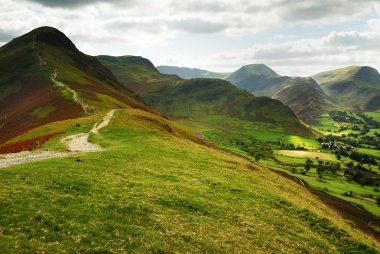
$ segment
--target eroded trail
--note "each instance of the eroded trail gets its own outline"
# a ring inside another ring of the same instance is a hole
[[[59,151],[37,151],[35,152],[25,151],[17,153],[6,154],[0,155],[0,168],[8,167],[8,166],[42,160],[46,159],[63,157],[68,156],[76,152],[91,152],[100,151],[104,149],[100,146],[92,143],[88,140],[90,133],[98,134],[99,130],[107,126],[112,118],[114,113],[117,110],[111,110],[105,115],[101,121],[96,123],[88,133],[81,133],[69,136],[62,139],[61,142],[67,146],[67,152]]]
[[[62,139],[61,141],[67,146],[68,150],[74,152],[74,151],[87,152],[99,151],[102,150],[102,147],[93,143],[90,143],[88,140],[90,133],[98,134],[98,131],[108,125],[115,111],[116,110],[111,110],[104,116],[102,121],[95,124],[90,131],[91,132],[85,133],[81,133],[73,135],[67,137]]]
[[[68,91],[73,94],[73,99],[75,103],[80,104],[84,111],[87,115],[90,115],[96,111],[97,111],[97,109],[89,105],[84,101],[82,100],[76,91],[72,89],[68,86],[57,80],[58,71],[55,69],[53,73],[51,75],[51,79],[54,84],[59,87],[62,87]]]

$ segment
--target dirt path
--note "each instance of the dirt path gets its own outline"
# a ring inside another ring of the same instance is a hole
[[[90,143],[88,140],[90,133],[98,134],[98,131],[108,125],[115,111],[116,110],[111,110],[104,116],[102,121],[95,124],[90,131],[91,132],[85,133],[81,133],[73,135],[67,137],[62,139],[61,142],[65,144],[67,147],[69,151],[91,152],[98,151],[102,150],[102,147],[93,143]]]
[[[96,123],[88,133],[81,133],[73,135],[67,137],[62,139],[61,142],[64,143],[69,151],[65,152],[59,151],[39,151],[33,152],[25,151],[17,153],[6,154],[0,155],[0,168],[8,167],[8,166],[42,160],[46,159],[63,157],[68,156],[76,152],[91,152],[100,151],[104,149],[100,146],[89,142],[88,140],[90,133],[98,134],[98,131],[108,125],[113,115],[116,110],[111,110],[105,115],[101,121]]]
[[[51,151],[47,151],[33,152],[25,151],[23,152],[0,155],[0,168],[8,167],[8,166],[30,162],[47,159],[52,158],[64,157],[70,154],[71,153],[65,152]]]

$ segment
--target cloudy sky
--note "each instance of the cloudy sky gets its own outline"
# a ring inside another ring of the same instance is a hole
[[[305,76],[329,69],[352,65],[370,65],[380,70],[380,0],[211,0],[0,0],[0,46],[11,39],[40,26],[53,26],[64,32],[77,46],[83,52],[93,55],[105,54],[112,55],[140,55],[150,59],[156,65],[172,65],[193,67],[226,72],[233,71],[246,64],[257,63],[264,63],[283,75],[300,75]]]

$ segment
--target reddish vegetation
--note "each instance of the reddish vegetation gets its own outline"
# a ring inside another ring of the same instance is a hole
[[[52,122],[74,118],[80,115],[82,111],[81,107],[74,102],[67,100],[61,96],[60,92],[54,89],[51,83],[41,77],[35,77],[24,81],[24,85],[20,91],[0,101],[0,144],[33,128]],[[30,113],[37,108],[48,104],[53,105],[57,109],[44,119],[39,119],[31,115]],[[3,118],[6,120],[2,122]]]
[[[0,154],[10,153],[14,153],[24,151],[35,149],[41,146],[47,141],[52,138],[64,132],[54,132],[49,134],[44,135],[31,139],[29,139],[13,143],[8,144],[0,147]]]

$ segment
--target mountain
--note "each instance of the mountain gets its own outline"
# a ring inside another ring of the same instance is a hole
[[[307,123],[313,123],[314,118],[332,109],[336,103],[323,92],[315,81],[311,78],[296,78],[279,75],[267,66],[263,64],[254,64],[244,66],[226,78],[237,87],[247,90],[255,95],[263,96],[267,96],[280,101],[287,105],[292,109],[296,116]]]
[[[0,48],[0,143],[30,129],[53,121],[62,120],[95,113],[100,110],[110,108],[139,108],[150,111],[152,110],[114,77],[111,71],[102,65],[98,60],[79,51],[75,46],[62,32],[50,27],[41,27],[13,40]]]
[[[182,67],[170,66],[158,66],[156,67],[158,71],[164,74],[172,74],[177,75],[180,77],[184,79],[203,78],[223,78],[225,77],[229,74],[227,73],[212,72],[210,71],[194,68]]]
[[[335,107],[336,103],[324,93],[315,81],[311,78],[290,78],[280,86],[282,87],[272,95],[272,99],[277,99],[290,107],[297,117],[308,123],[313,123],[316,117],[320,116],[324,113],[329,111]]]
[[[103,64],[112,70],[118,79],[122,81],[125,80],[125,85],[136,92],[151,106],[165,116],[171,119],[185,119],[193,121],[211,124],[218,127],[225,126],[227,122],[236,122],[229,127],[238,128],[241,120],[255,127],[255,123],[261,123],[269,128],[276,129],[289,133],[299,134],[307,136],[314,135],[310,130],[300,122],[289,108],[278,101],[268,98],[257,97],[232,85],[227,81],[219,79],[197,79],[183,80],[176,76],[161,74],[161,76],[157,75],[157,71],[151,68],[146,73],[145,71],[138,74],[132,75],[140,78],[144,76],[146,80],[139,86],[135,86],[136,82],[124,78],[132,69],[136,69],[135,62],[131,64],[128,58],[118,57],[110,62],[111,56],[106,60],[102,57],[97,57]],[[152,66],[145,60],[140,63],[142,69],[147,70],[146,66]]]
[[[258,96],[271,96],[281,84],[289,79],[289,77],[280,76],[274,71],[267,66],[263,64],[250,64],[242,67],[228,76],[227,75],[226,80],[237,86],[239,88],[244,89]]]
[[[366,66],[351,66],[343,68],[320,73],[313,76],[313,77],[318,83],[326,94],[335,99],[344,105],[355,110],[363,111],[375,111],[380,109],[380,74],[376,69]]]

